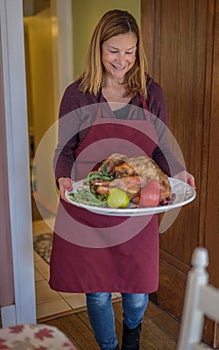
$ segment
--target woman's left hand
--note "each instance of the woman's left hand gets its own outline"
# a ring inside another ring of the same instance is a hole
[[[195,189],[196,188],[194,176],[189,173],[186,171],[181,171],[181,172],[175,175],[174,178],[178,179],[187,183],[192,187]]]

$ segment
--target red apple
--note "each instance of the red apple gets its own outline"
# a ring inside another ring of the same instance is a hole
[[[158,181],[154,180],[151,181],[143,187],[142,187],[140,196],[139,207],[157,207],[160,201],[160,186]]]

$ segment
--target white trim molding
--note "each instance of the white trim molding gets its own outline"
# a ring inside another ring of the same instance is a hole
[[[9,305],[11,306],[6,306],[1,308],[1,315],[2,323],[4,328],[9,327],[13,325],[16,325],[16,310],[15,305]]]
[[[13,262],[13,272],[14,286],[15,304],[1,308],[3,327],[15,324],[36,323],[36,309],[33,254],[32,227],[30,184],[29,164],[27,112],[25,71],[24,46],[23,21],[22,0],[0,0],[0,31],[2,47],[3,83],[5,110],[6,140],[8,171],[8,186],[10,218]]]

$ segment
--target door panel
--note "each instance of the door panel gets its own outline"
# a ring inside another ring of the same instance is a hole
[[[218,181],[213,180],[213,173],[218,166],[214,163],[217,158],[218,141],[218,123],[215,118],[218,113],[218,103],[215,98],[219,91],[218,56],[218,13],[219,3],[211,0],[142,0],[142,29],[144,45],[149,63],[149,72],[161,85],[165,93],[168,112],[169,126],[182,151],[187,169],[196,177],[197,196],[194,202],[182,208],[174,223],[166,232],[160,235],[160,285],[156,297],[157,302],[165,309],[179,319],[181,318],[187,272],[189,271],[192,252],[196,246],[207,246],[211,258],[211,251],[214,247],[215,236],[218,235],[218,195]],[[211,281],[218,287],[218,260],[214,253],[209,268]],[[206,322],[206,338],[213,343],[213,324]],[[217,204],[214,208],[211,200],[214,196]]]

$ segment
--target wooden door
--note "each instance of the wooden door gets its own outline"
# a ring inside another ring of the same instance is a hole
[[[142,15],[141,20],[144,45],[149,63],[149,72],[162,86],[166,97],[169,119],[169,127],[176,139],[182,151],[188,171],[195,175],[197,188],[197,196],[194,202],[182,208],[176,220],[166,232],[160,235],[160,285],[156,297],[157,303],[177,318],[181,319],[187,273],[190,268],[191,255],[196,246],[205,246],[209,250],[210,260],[209,270],[210,274],[210,281],[219,288],[218,268],[219,264],[218,254],[215,256],[215,246],[219,247],[218,210],[218,149],[218,100],[215,95],[219,96],[219,73],[218,69],[219,61],[219,2],[212,0],[142,0]],[[207,321],[206,328],[206,337],[211,344],[218,345],[217,336],[214,325]]]

